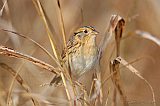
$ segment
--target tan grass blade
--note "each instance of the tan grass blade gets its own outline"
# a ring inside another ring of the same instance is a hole
[[[64,46],[66,49],[67,44],[66,46],[66,35],[64,23],[63,17],[62,13],[60,0],[57,0],[57,4],[59,9],[60,17],[60,24],[62,32],[62,34]],[[71,100],[71,96],[69,92],[68,87],[66,83],[66,81],[64,77],[64,73],[61,73],[61,77],[64,84],[67,95],[69,102]],[[72,80],[71,79],[68,71],[70,70],[65,70],[67,69],[64,70],[67,75],[68,75],[68,79],[72,87],[74,93],[75,96],[76,94],[76,92],[74,86],[72,86],[73,84]],[[68,55],[67,53],[67,57],[68,59]]]
[[[0,46],[0,53],[1,55],[5,55],[10,57],[19,58],[26,60],[27,60],[40,67],[55,74],[59,74],[59,69],[55,68],[52,66],[42,61],[28,55],[24,54],[21,53],[9,48],[2,46]]]
[[[113,36],[113,32],[115,29],[119,21],[120,20],[123,18],[118,15],[112,15],[110,19],[109,24],[104,35],[101,40],[99,46],[99,59],[101,55],[104,51],[109,43],[110,41],[111,43],[111,39]]]
[[[84,96],[83,97],[79,97],[79,100],[82,100],[83,103],[82,104],[81,102],[82,106],[84,105],[85,106],[90,106],[91,105],[88,100],[89,99],[85,86],[77,81],[75,81],[76,84],[80,89],[83,93]],[[78,96],[79,96],[79,95],[78,94]],[[81,94],[81,96],[82,96],[82,95]]]
[[[55,44],[55,42],[53,40],[53,35],[50,30],[49,26],[45,17],[45,15],[41,4],[39,0],[32,0],[37,10],[40,15],[40,16],[42,19],[44,23],[48,36],[49,39],[52,47],[53,52],[57,60],[58,59],[59,61],[59,57],[56,50],[57,50]]]
[[[91,101],[95,99],[99,96],[100,92],[101,84],[99,80],[97,79],[97,75],[95,74],[93,74],[92,79],[92,83],[89,95],[89,97]]]
[[[46,20],[44,12],[41,4],[39,0],[32,0],[36,8],[37,6],[38,8],[38,10],[40,14],[41,18],[42,18],[45,25],[48,36],[52,47],[52,49],[56,58],[59,60],[59,56],[57,51],[55,50],[57,50],[54,42],[53,41],[52,37],[53,37],[48,25],[47,20]],[[65,70],[61,68],[63,67],[60,68],[62,72],[63,71]],[[63,74],[65,73],[61,73],[62,76],[61,77],[65,76]],[[69,77],[69,81],[72,82],[70,79]],[[66,92],[68,92],[67,89],[66,87]],[[64,79],[63,81],[65,83],[66,83]],[[63,25],[63,21],[62,19],[62,23]],[[65,30],[64,32],[63,30],[64,34],[65,34]],[[64,38],[65,40],[65,36],[63,36]],[[62,27],[63,29],[64,30],[64,27]],[[59,4],[58,4],[59,6],[61,5]],[[70,99],[70,97],[67,98]],[[68,93],[67,95],[69,96]]]
[[[108,106],[108,103],[110,91],[111,88],[109,88],[107,94],[106,103],[105,101],[105,106]]]
[[[61,71],[61,74],[62,80],[66,89],[67,96],[69,101],[71,100],[71,97],[67,86],[65,78],[63,73]]]
[[[69,104],[69,102],[64,98],[53,97],[47,96],[43,96],[39,94],[33,93],[28,93],[30,94],[26,94],[26,96],[33,97],[40,101],[42,103],[46,105],[44,106],[55,106],[64,105],[68,106]]]
[[[144,59],[146,59],[152,62],[153,63],[155,63],[154,59],[150,56],[141,56],[143,57],[138,57],[138,58],[132,61],[128,62],[128,64],[126,64],[126,66],[122,66],[120,67],[121,69],[127,66],[127,65],[132,65],[132,64]]]
[[[14,83],[16,79],[16,78],[18,75],[20,71],[23,64],[23,62],[22,62],[20,67],[18,68],[12,81],[10,85],[7,99],[7,106],[8,106],[12,105],[10,103],[12,91],[13,91]]]
[[[114,31],[118,23],[121,19],[124,19],[118,15],[112,15],[110,19],[110,21],[105,33],[103,37],[102,36],[102,40],[100,42],[99,49],[100,47],[100,52],[103,52],[106,48],[108,44],[111,40],[112,36],[113,38],[112,34],[113,36],[113,31]]]
[[[57,58],[59,62],[59,57],[57,51],[55,50],[57,50],[54,41],[53,43],[53,38],[51,37],[53,37],[49,27],[46,19],[45,16],[42,6],[39,0],[32,0],[34,4],[34,5],[38,5],[35,7],[38,7],[38,10],[40,14],[41,18],[42,18],[45,25],[48,36],[52,47],[53,52],[56,58],[56,60]],[[67,95],[67,96],[70,101],[71,96],[70,98],[69,95],[70,97],[68,89],[67,89],[65,85],[66,90],[65,88]],[[64,76],[62,72],[61,73],[61,77],[63,77]],[[64,84],[66,83],[65,80],[63,80]]]
[[[80,98],[75,98],[70,101],[69,101],[65,98],[60,97],[46,96],[40,94],[34,93],[30,92],[32,93],[27,93],[23,91],[19,90],[21,91],[15,91],[13,92],[14,94],[17,93],[23,94],[21,95],[27,98],[30,97],[28,98],[33,98],[39,101],[39,103],[43,103],[43,106],[45,103],[45,106],[58,106],[61,105],[59,106],[63,105],[68,106],[71,104],[68,102],[74,102],[75,99],[79,99],[78,100],[82,98],[78,97]],[[92,106],[88,104],[87,104],[87,106]],[[75,105],[78,106],[82,106],[80,105]]]
[[[41,15],[38,5],[36,1],[37,0],[32,0],[33,3],[39,15]]]
[[[115,86],[113,93],[113,100],[112,102],[114,106],[116,106],[117,96],[117,89],[120,95],[120,97],[123,103],[123,106],[128,106],[127,98],[124,91],[124,88],[123,88],[120,76],[120,69],[119,64],[121,64],[114,59],[112,63],[111,61],[110,67],[111,73],[116,72],[114,75],[113,73],[112,80]],[[120,56],[120,44],[123,32],[123,30],[125,25],[125,21],[122,17],[118,22],[115,28],[114,33],[115,31],[115,35],[116,51],[116,57]]]
[[[123,59],[124,58],[119,57],[115,59],[123,65],[127,67],[125,68],[127,68],[133,73],[146,83],[150,89],[152,94],[152,99],[154,106],[156,106],[155,94],[153,89],[149,82],[144,78],[143,77],[138,71],[138,70],[135,69],[132,65],[128,64],[128,62]]]
[[[7,0],[4,1],[5,0],[2,0],[3,2],[3,5],[1,9],[0,10],[0,16],[2,16],[4,9],[7,3]]]
[[[30,87],[28,85],[17,72],[10,67],[6,64],[4,63],[0,63],[0,67],[4,68],[5,70],[9,72],[13,77],[14,75],[14,77],[21,86],[25,89],[27,93],[30,93]],[[32,103],[33,101],[34,106],[39,106],[39,102],[34,98],[32,98]],[[8,97],[8,99],[7,102],[8,100],[7,104],[7,106],[10,100]],[[8,95],[9,95],[9,94],[8,93]]]
[[[125,65],[120,67],[120,69],[121,69],[127,66],[128,65],[130,65],[134,63],[143,59],[150,59],[150,61],[154,62],[153,58],[148,56],[144,56],[146,57],[140,57],[132,61]],[[115,70],[114,72],[110,73],[110,75],[106,78],[105,79],[102,83],[102,88],[106,81],[110,80],[108,79],[112,79],[111,78],[116,72]],[[128,102],[129,104],[131,103],[129,102]],[[122,69],[122,71],[123,71],[123,70]]]
[[[117,53],[116,53],[118,57],[120,54],[120,40],[122,35],[124,19],[118,15],[112,15],[107,29],[106,30],[106,31],[100,42],[99,49],[99,62],[100,60],[101,55],[107,47],[110,42],[112,42],[113,35],[113,31],[115,31],[116,45]],[[121,95],[121,98],[123,98],[123,103],[126,104],[127,104],[126,98],[123,92],[120,91],[122,91],[120,85],[121,84],[115,83],[118,85],[116,85],[119,91]],[[119,65],[117,65],[118,67],[116,69],[117,71],[114,73],[117,73],[118,70],[119,71],[119,67],[118,69]],[[121,76],[117,74],[116,77],[120,77]],[[116,93],[116,90],[114,90],[114,93]],[[104,82],[102,85],[103,87]],[[114,74],[112,75],[116,76]],[[116,99],[116,94],[115,97]],[[116,82],[115,80],[114,82]],[[117,39],[118,38],[120,39]]]
[[[150,40],[157,44],[159,47],[160,45],[160,39],[158,38],[157,38],[149,33],[144,31],[138,30],[136,30],[135,33],[142,37]]]
[[[120,56],[120,44],[123,32],[125,24],[125,20],[124,19],[120,19],[117,24],[115,30],[115,35],[116,49],[116,55],[117,57]]]
[[[66,46],[66,35],[64,23],[63,17],[62,13],[60,0],[57,0],[58,8],[59,6],[60,18],[60,22],[62,33],[64,45],[65,48]]]
[[[130,62],[127,62],[129,63],[124,66],[121,66],[120,69],[124,68],[125,67],[130,64],[130,65],[143,59],[150,59],[150,61],[155,62],[152,57],[148,56],[144,56],[146,57],[140,57]],[[104,79],[102,83],[102,88],[103,86],[106,82],[107,81],[113,76],[113,74],[117,73],[116,72],[112,72],[109,76]]]
[[[58,66],[60,66],[60,65],[57,59],[54,58],[44,47],[37,42],[30,38],[24,35],[17,32],[6,29],[0,29],[1,30],[6,32],[15,34],[16,35],[26,39],[30,41],[40,48],[50,57],[52,58],[50,59],[53,59],[54,63],[55,61]]]
[[[119,62],[118,61],[114,59],[110,64],[110,68],[111,74],[114,73],[112,77],[111,77],[113,82],[115,86],[113,94],[113,101],[112,102],[113,106],[116,106],[117,92],[118,91],[120,95],[120,97],[123,103],[123,106],[128,106],[127,98],[124,92],[124,88],[123,88],[120,76],[120,71]]]

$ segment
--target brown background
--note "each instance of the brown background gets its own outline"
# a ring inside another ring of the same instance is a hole
[[[142,38],[135,34],[134,33],[136,29],[142,30],[150,33],[156,37],[160,39],[160,18],[160,1],[158,0],[60,0],[67,38],[79,27],[85,25],[90,25],[95,27],[100,33],[97,39],[97,43],[98,43],[106,30],[111,14],[118,14],[123,17],[126,21],[124,36],[131,35],[131,36],[121,42],[122,43],[121,52],[121,56],[129,62],[143,56],[144,58],[132,64],[153,87],[156,96],[157,106],[160,105],[160,86],[159,82],[160,78],[160,71],[159,73],[160,65],[160,51],[159,47],[151,41]],[[39,43],[47,49],[51,54],[52,51],[46,31],[44,25],[35,8],[31,0],[8,0],[7,7],[0,18],[0,27],[3,28],[13,30],[31,38]],[[0,58],[0,62],[6,63],[10,66],[15,70],[20,70],[20,74],[23,78],[28,84],[31,88],[32,93],[42,95],[48,99],[50,96],[53,101],[57,99],[60,101],[65,99],[62,94],[66,94],[60,90],[53,87],[40,87],[41,84],[48,83],[52,78],[53,74],[50,73],[36,66],[29,62],[23,60],[11,58],[1,55]],[[123,85],[125,89],[128,101],[131,103],[130,106],[154,106],[151,103],[151,93],[148,87],[145,83],[127,69],[123,68],[121,73],[123,81]],[[55,66],[55,63],[40,49],[32,43],[22,38],[5,33],[1,31],[0,34],[0,44],[14,49],[25,54],[32,55],[32,56],[51,64]],[[58,49],[60,54],[63,47],[62,35],[59,22],[60,16],[57,5],[56,0],[40,0],[45,12],[48,19],[49,24],[54,36],[54,40]],[[8,72],[1,68],[0,69],[0,92],[4,92],[0,95],[1,100],[0,103],[2,106],[6,100],[6,94],[8,91],[13,77]],[[26,100],[24,96],[16,92],[22,92],[23,90],[16,81],[13,91],[13,99],[17,104],[17,106],[28,106],[32,103]],[[106,49],[101,64],[102,79],[104,79],[108,76],[109,70],[105,68],[108,64],[108,54],[106,53],[111,53],[112,47]],[[105,83],[104,90],[104,94],[106,94],[107,90],[113,84],[109,83]],[[84,83],[88,90],[90,85],[90,81]],[[2,0],[0,0],[0,8],[3,4]],[[15,97],[23,97],[16,101]],[[91,76],[89,72],[86,76]],[[109,99],[111,100],[112,96],[110,95]],[[82,17],[82,12],[83,14],[83,20]],[[107,71],[104,76],[105,71]]]

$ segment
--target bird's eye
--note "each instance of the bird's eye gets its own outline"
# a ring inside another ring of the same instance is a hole
[[[84,30],[84,33],[88,33],[88,31],[86,30]]]

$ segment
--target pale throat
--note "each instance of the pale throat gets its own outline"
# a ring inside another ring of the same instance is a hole
[[[88,47],[93,47],[91,46],[95,47],[96,45],[96,37],[94,36],[89,37],[87,40],[86,38],[85,45]]]
[[[96,37],[94,36],[92,36],[88,39],[86,39],[84,47],[84,53],[88,55],[95,55],[96,52],[94,51],[97,51],[96,42]]]

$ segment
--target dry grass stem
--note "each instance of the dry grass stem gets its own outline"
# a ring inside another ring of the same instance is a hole
[[[111,64],[111,71],[113,74],[112,79],[115,86],[113,94],[113,103],[114,105],[112,106],[116,106],[117,91],[117,89],[119,93],[122,101],[123,101],[123,106],[128,106],[128,104],[126,96],[124,92],[124,91],[121,81],[120,77],[120,73],[119,62],[115,60],[113,60],[113,62]]]
[[[92,78],[92,82],[90,90],[89,97],[91,101],[96,101],[97,98],[100,92],[100,87],[101,85],[97,78],[97,75],[95,74],[93,74]]]
[[[138,71],[139,70],[137,70],[133,67],[131,66],[133,65],[129,65],[127,61],[126,61],[122,58],[120,57],[118,57],[115,59],[123,65],[127,67],[125,68],[127,68],[133,73],[146,83],[150,89],[152,94],[152,99],[154,106],[156,106],[155,94],[153,88],[149,82],[144,78],[143,77]]]
[[[62,13],[60,0],[57,0],[58,8],[59,6],[60,18],[60,22],[62,33],[63,40],[64,46],[65,48],[66,46],[66,35],[64,22]]]
[[[23,64],[23,63],[22,61],[21,66],[19,66],[19,68],[16,73],[12,80],[11,84],[10,85],[7,99],[7,106],[11,106],[10,102],[11,98],[11,95],[14,87],[14,83],[16,79],[16,78],[20,71]]]
[[[109,88],[107,94],[106,103],[105,101],[105,106],[108,106],[109,96],[111,88]]]
[[[61,5],[60,0],[57,0],[57,4],[59,9],[60,17],[60,23],[62,34],[64,46],[65,49],[67,45],[66,44],[66,35],[64,22],[63,18]],[[75,96],[77,95],[76,92],[75,87],[69,73],[71,73],[69,71],[71,70],[66,70],[68,69],[64,68],[65,74],[69,77],[67,77],[69,81]],[[63,77],[62,79],[63,79],[64,86],[65,84],[66,86],[65,85],[67,96],[69,96],[69,91],[66,89],[68,89],[66,83],[66,79],[65,81]],[[61,77],[65,75],[63,75],[62,76],[63,72],[62,74],[61,72]],[[67,53],[67,58],[69,58],[68,55]],[[68,97],[69,100],[72,98]]]
[[[57,58],[59,62],[59,58],[55,44],[53,40],[53,34],[51,32],[46,19],[45,16],[44,12],[42,8],[42,6],[39,0],[33,0],[32,0],[37,10],[38,9],[37,11],[39,11],[40,15],[40,16],[42,19],[44,23],[48,36],[49,39],[52,47],[53,52],[56,58],[56,60]],[[36,3],[34,2],[36,1]],[[37,7],[38,7],[39,8],[37,8]]]
[[[0,54],[5,55],[11,57],[19,58],[27,60],[40,67],[55,74],[59,74],[59,69],[55,68],[52,66],[42,61],[28,55],[23,54],[15,51],[15,50],[2,46],[0,46]]]
[[[2,16],[4,10],[7,3],[7,0],[3,0],[2,3],[3,1],[3,5],[1,9],[0,10],[0,16]]]
[[[22,78],[18,73],[19,72],[17,72],[10,67],[6,64],[4,63],[0,63],[0,67],[1,67],[10,73],[14,78],[15,79],[16,79],[19,84],[24,88],[27,93],[30,93],[31,91],[29,86],[28,85]],[[39,106],[39,103],[36,99],[31,97],[32,101],[34,105],[35,106]],[[8,94],[7,103],[8,106],[10,103],[10,98],[9,100],[10,96],[9,95],[11,94]]]
[[[63,73],[61,71],[61,76],[63,83],[65,87],[66,92],[69,102],[71,102],[71,97],[67,86],[65,78]],[[71,106],[71,103],[70,104]]]
[[[103,37],[101,41],[100,42],[99,46],[100,52],[101,53],[105,50],[109,43],[110,43],[113,36],[111,35],[113,35],[113,31],[114,31],[118,23],[118,22],[123,18],[118,15],[112,15],[110,19],[109,24]]]
[[[125,94],[124,93],[124,88],[123,90],[122,85],[120,79],[120,73],[119,62],[118,62],[114,60],[112,60],[114,61],[110,63],[110,67],[111,73],[114,73],[112,77],[112,80],[115,85],[115,87],[113,93],[113,98],[112,105],[115,106],[116,106],[117,91],[117,89],[119,93],[122,101],[123,101],[123,106],[128,106],[128,105]],[[113,28],[115,29],[111,31],[115,31],[115,35],[116,49],[116,57],[120,56],[120,42],[122,37],[123,29],[125,23],[124,19],[120,17],[118,19],[118,15],[114,20],[113,18],[111,22],[115,22],[114,21],[117,23],[115,25],[114,23],[110,25],[112,25],[112,29]],[[111,26],[109,27],[110,29],[111,27]],[[110,37],[112,36],[111,34]],[[117,21],[115,21],[116,19]]]
[[[5,29],[0,29],[3,31],[8,33],[12,33],[16,35],[26,39],[30,41],[40,48],[42,50],[52,59],[53,59],[53,62],[56,62],[57,65],[60,66],[59,61],[58,63],[57,59],[54,58],[44,47],[37,42],[30,38],[24,35],[17,32]]]
[[[52,49],[57,60],[60,61],[60,59],[57,51],[55,50],[57,50],[54,42],[52,36],[53,36],[48,25],[47,21],[45,17],[44,12],[42,8],[42,6],[39,0],[36,0],[38,7],[39,10],[41,15],[40,15],[43,20],[43,21],[45,25],[48,36],[52,47]],[[64,23],[62,18],[64,18],[62,16],[61,9],[59,1],[58,0],[58,5],[60,9],[61,19],[61,25],[63,36],[64,42],[65,44],[63,45],[66,45],[65,34]],[[67,89],[69,88],[66,88],[68,86],[65,86],[66,92],[67,94],[68,99],[70,100],[71,99],[68,93],[69,93]],[[64,79],[63,81],[64,85],[65,85],[66,81]],[[66,70],[64,68],[63,70],[61,66],[61,71],[62,71]],[[71,77],[68,77],[70,82],[72,82],[70,78]],[[66,75],[68,75],[68,72],[65,72]],[[63,73],[61,73],[61,78],[62,76],[62,74],[65,74]],[[36,4],[35,2],[34,4]]]

